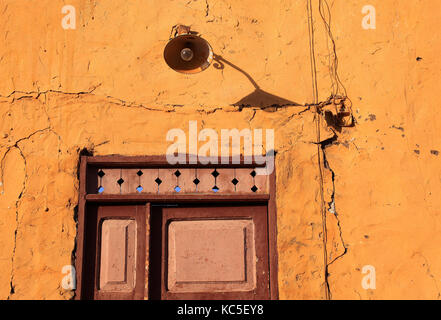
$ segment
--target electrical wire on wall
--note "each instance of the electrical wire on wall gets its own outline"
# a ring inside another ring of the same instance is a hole
[[[324,197],[324,174],[323,172],[324,168],[322,159],[321,140],[320,133],[321,109],[318,103],[318,94],[317,75],[315,54],[314,41],[314,28],[313,13],[312,0],[307,0],[308,28],[309,38],[311,73],[312,80],[313,102],[316,108],[316,112],[314,116],[314,120],[316,125],[316,131],[317,159],[319,172],[320,192],[320,212],[322,221],[323,253],[323,259],[325,294],[325,298],[329,301],[331,297],[330,290],[327,278],[328,278],[328,265],[327,242],[326,212],[326,207]]]
[[[324,183],[325,157],[320,134],[322,108],[327,105],[333,104],[336,109],[337,120],[340,121],[337,125],[346,126],[353,126],[354,120],[352,110],[352,103],[347,94],[346,89],[339,77],[338,72],[338,57],[336,51],[336,45],[331,30],[331,17],[329,5],[326,0],[318,0],[318,7],[321,19],[322,19],[326,30],[328,50],[329,50],[329,69],[332,86],[331,94],[327,101],[319,102],[317,78],[317,72],[314,42],[314,24],[312,0],[307,0],[308,29],[309,35],[310,58],[313,98],[313,106],[315,106],[315,111],[314,119],[316,126],[317,162],[319,171],[320,207],[320,211],[322,222],[323,257],[325,294],[327,300],[333,299],[331,293],[328,280],[328,267],[329,269],[327,246],[327,211],[324,193]],[[341,121],[345,117],[346,121]],[[331,50],[329,47],[331,43]],[[336,260],[335,258],[331,263]]]
[[[326,0],[319,0],[319,12],[325,27],[328,40],[328,51],[329,49],[329,42],[331,45],[331,49],[328,56],[329,58],[329,68],[330,76],[332,84],[332,91],[331,95],[329,99],[337,106],[337,105],[341,104],[343,108],[353,114],[352,109],[352,102],[348,96],[347,91],[340,78],[338,74],[338,67],[339,63],[337,54],[336,49],[336,44],[333,36],[331,30],[331,16],[329,4]]]

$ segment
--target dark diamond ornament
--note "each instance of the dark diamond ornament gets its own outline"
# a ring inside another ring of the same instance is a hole
[[[239,182],[236,178],[235,178],[230,182],[234,183],[232,184],[236,186]]]
[[[197,185],[201,182],[200,181],[198,178],[195,178],[193,181],[194,184]]]
[[[162,182],[162,181],[159,177],[155,179],[155,181],[158,185],[159,186]]]
[[[106,174],[101,170],[99,170],[98,173],[97,173],[100,178],[101,178]]]
[[[249,174],[254,178],[256,176],[256,172],[254,170]]]
[[[140,169],[137,173],[137,174],[139,177],[143,175],[143,173]]]
[[[255,185],[251,188],[251,191],[256,192],[258,189]]]
[[[176,177],[179,177],[181,174],[179,170],[176,170],[174,174]]]
[[[219,175],[219,173],[216,169],[211,173],[214,178],[217,178]]]
[[[124,183],[124,179],[120,178],[117,182],[120,186]]]

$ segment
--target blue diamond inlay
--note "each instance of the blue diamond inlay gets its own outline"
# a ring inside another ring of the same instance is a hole
[[[181,190],[182,189],[178,186],[177,186],[173,189],[177,192],[180,192]]]
[[[219,191],[219,188],[216,186],[215,185],[212,189],[214,193],[215,191],[215,193]]]
[[[141,193],[143,189],[143,187],[141,186],[139,186],[135,189],[140,193]]]
[[[104,191],[104,187],[100,186],[98,189],[98,193],[102,193]]]

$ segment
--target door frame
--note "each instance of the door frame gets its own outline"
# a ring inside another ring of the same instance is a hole
[[[79,192],[75,257],[76,283],[75,300],[82,299],[82,288],[85,248],[84,247],[86,207],[88,203],[109,203],[113,202],[124,203],[142,202],[149,203],[187,203],[244,202],[263,202],[267,204],[268,210],[268,247],[270,282],[270,300],[275,300],[279,299],[278,286],[278,268],[277,235],[276,188],[276,168],[269,176],[269,192],[265,194],[214,194],[210,193],[173,195],[158,194],[100,195],[87,193],[94,181],[87,181],[88,172],[92,172],[93,168],[100,167],[137,168],[141,167],[148,168],[207,168],[207,165],[189,163],[173,165],[168,162],[166,156],[132,156],[108,155],[104,156],[81,156],[79,172]],[[220,156],[217,164],[208,165],[218,168],[251,168],[264,167],[266,164],[245,163],[245,158],[241,157],[239,164],[233,164],[231,156],[227,164],[222,164]],[[187,160],[191,158],[188,154]]]

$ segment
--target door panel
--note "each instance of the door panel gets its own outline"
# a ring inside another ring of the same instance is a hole
[[[268,251],[267,218],[267,206],[238,206],[167,208],[162,209],[162,242],[161,299],[269,299],[269,274]]]
[[[133,219],[114,219],[110,218],[102,221],[101,228],[100,268],[99,281],[99,290],[110,292],[129,292],[133,290],[135,286],[136,272],[136,221]]]
[[[185,292],[203,292],[248,291],[254,289],[256,284],[255,278],[256,274],[256,257],[254,245],[254,224],[252,220],[238,219],[222,219],[218,220],[171,221],[168,227],[168,279],[167,286],[169,291],[174,293]]]

